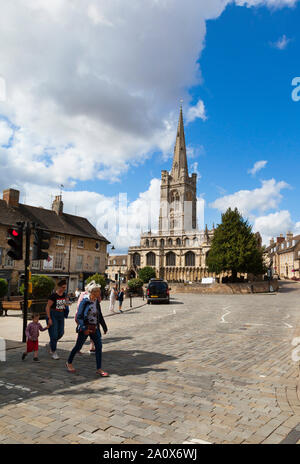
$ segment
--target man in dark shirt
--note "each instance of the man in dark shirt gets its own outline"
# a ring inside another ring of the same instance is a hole
[[[66,295],[66,291],[67,285],[66,280],[61,280],[57,285],[57,290],[49,297],[48,302],[46,308],[47,318],[47,322],[50,326],[48,330],[50,338],[50,353],[53,359],[58,360],[59,358],[56,352],[57,344],[58,340],[61,339],[64,334],[64,329],[65,309],[68,304],[68,300]]]

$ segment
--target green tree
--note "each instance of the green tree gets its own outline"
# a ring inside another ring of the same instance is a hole
[[[104,276],[98,273],[97,273],[92,276],[91,276],[86,280],[86,284],[91,283],[89,282],[94,281],[99,285],[100,285],[102,290],[104,290],[107,284],[106,280]]]
[[[43,275],[32,275],[31,282],[32,280],[32,299],[44,299],[48,297],[53,292],[55,285],[55,283],[53,279],[47,276]],[[24,284],[22,284],[20,288],[20,292],[23,296],[24,294]]]
[[[265,272],[263,261],[263,249],[259,245],[257,237],[252,231],[252,229],[247,220],[243,219],[237,208],[232,211],[230,207],[222,216],[222,223],[216,228],[212,242],[211,248],[207,256],[207,264],[209,272],[214,272],[219,274],[223,271],[231,271],[233,280],[237,279],[237,273],[251,273],[255,275],[262,274]]]
[[[136,292],[143,286],[143,282],[142,280],[138,278],[135,278],[128,281],[128,287],[131,292]]]
[[[155,278],[156,276],[156,274],[155,269],[149,266],[147,266],[145,267],[140,269],[138,274],[139,280],[140,278],[143,282],[144,283],[148,283],[151,278]]]
[[[3,298],[7,293],[8,289],[8,285],[6,280],[1,278],[0,279],[0,298]]]

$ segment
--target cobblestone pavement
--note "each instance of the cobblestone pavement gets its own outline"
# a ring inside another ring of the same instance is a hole
[[[299,363],[292,361],[293,340],[300,335],[300,314],[299,309],[300,285],[296,283],[281,283],[281,293],[262,295],[214,295],[176,294],[170,305],[145,305],[141,299],[139,308],[106,317],[109,332],[103,339],[103,367],[112,375],[108,378],[97,378],[94,355],[90,355],[88,343],[84,346],[84,353],[75,358],[76,375],[66,372],[65,362],[75,339],[73,318],[67,320],[65,337],[59,344],[60,361],[52,360],[44,347],[40,348],[40,364],[34,364],[29,356],[23,363],[20,358],[25,345],[10,342],[6,363],[0,362],[0,443],[145,443],[158,444],[180,443],[202,440],[212,443],[261,443],[300,442],[300,412]],[[13,315],[6,318],[0,318],[0,335],[13,341],[20,338],[22,320]],[[41,346],[49,339],[47,333],[41,333]],[[108,314],[108,302],[103,302],[103,313]]]

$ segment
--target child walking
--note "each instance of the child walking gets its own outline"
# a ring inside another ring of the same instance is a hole
[[[122,308],[124,297],[125,291],[124,293],[124,289],[123,287],[119,293],[118,293],[119,309],[120,313],[123,313]]]
[[[32,322],[28,324],[28,325],[25,332],[27,339],[27,351],[23,353],[22,358],[23,362],[24,361],[28,353],[34,352],[34,356],[33,360],[36,362],[40,362],[38,358],[38,342],[39,332],[47,330],[49,327],[49,323],[44,329],[42,326],[39,322],[39,315],[40,314],[36,313],[32,315]]]

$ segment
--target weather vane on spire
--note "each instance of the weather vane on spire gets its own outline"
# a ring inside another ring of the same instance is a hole
[[[64,187],[64,186],[62,183],[60,186],[60,196],[62,196],[62,190]]]

